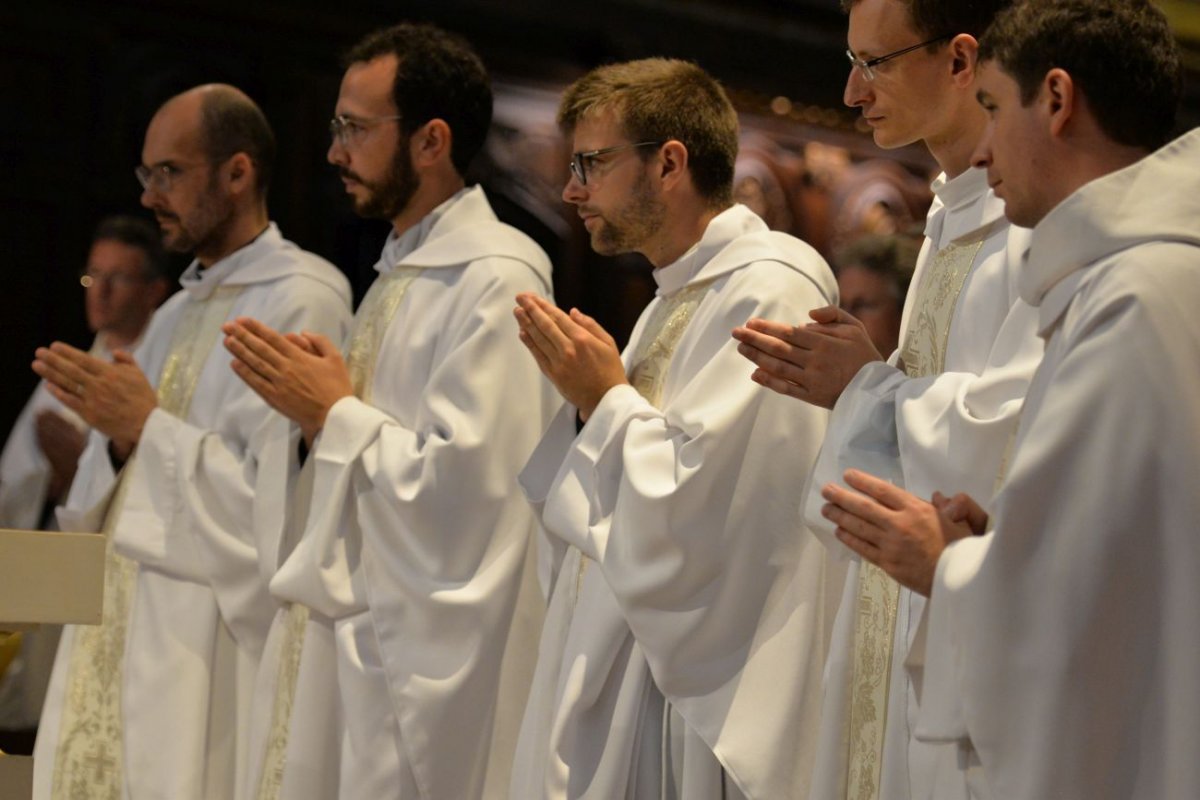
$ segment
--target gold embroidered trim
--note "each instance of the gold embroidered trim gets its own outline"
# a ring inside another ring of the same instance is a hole
[[[658,304],[651,313],[630,362],[632,366],[629,372],[630,383],[647,402],[659,408],[666,378],[674,352],[701,302],[712,284],[711,280],[689,285]],[[578,572],[576,578],[576,604],[578,599],[590,558],[580,551]]]
[[[346,362],[355,396],[370,403],[375,368],[383,339],[413,280],[421,273],[422,269],[414,267],[397,267],[373,283],[359,308],[346,350]],[[256,800],[276,800],[280,795],[285,767],[291,719],[309,610],[300,604],[289,604],[280,647],[280,662],[263,771]]]
[[[852,800],[877,800],[879,791],[900,586],[879,568],[864,561],[859,571],[849,723],[846,796]],[[944,369],[949,332],[960,293],[984,242],[983,238],[948,245],[936,254],[923,274],[901,353],[901,364],[908,377],[923,377],[941,374]]]
[[[106,511],[102,531],[106,537],[105,575],[102,620],[98,626],[75,626],[69,663],[51,791],[52,800],[123,800],[123,731],[121,701],[124,651],[136,583],[137,565],[113,551],[112,531],[122,509],[127,488],[125,479],[134,465],[136,454],[126,465]],[[183,311],[172,338],[170,350],[161,372],[157,392],[159,407],[172,415],[185,419],[201,372],[242,287],[220,287],[205,301],[190,303]]]

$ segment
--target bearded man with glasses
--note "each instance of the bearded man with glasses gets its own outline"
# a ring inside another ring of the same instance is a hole
[[[578,309],[566,311],[531,293],[517,297],[521,341],[569,404],[551,425],[520,478],[547,531],[550,599],[529,706],[523,721],[510,798],[778,798],[804,796],[809,779],[820,699],[820,677],[833,610],[825,594],[837,578],[816,538],[795,536],[801,506],[792,481],[809,469],[825,430],[826,411],[810,407],[797,414],[789,401],[755,385],[727,333],[751,315],[796,316],[836,301],[836,283],[816,251],[791,236],[770,231],[760,217],[732,200],[738,119],[722,87],[697,66],[682,61],[651,59],[595,69],[568,89],[561,102],[558,121],[575,149],[563,199],[576,207],[598,253],[640,252],[653,264],[658,296],[641,315],[623,356],[607,333]]]
[[[529,237],[498,221],[481,187],[465,185],[463,175],[485,140],[492,114],[491,80],[467,42],[432,25],[402,24],[372,33],[350,51],[331,126],[328,159],[337,169],[357,214],[388,220],[393,225],[343,355],[322,336],[284,337],[258,321],[244,318],[226,328],[238,375],[294,423],[289,434],[269,441],[260,467],[259,518],[271,593],[281,602],[260,673],[246,798],[452,798],[462,800],[505,797],[519,717],[527,694],[543,606],[533,561],[537,525],[516,484],[516,474],[559,403],[512,333],[511,297],[521,291],[551,292],[550,261]]]
[[[275,606],[259,576],[257,548],[251,523],[257,461],[251,441],[277,418],[229,369],[221,344],[221,322],[239,315],[261,315],[287,331],[318,330],[340,337],[349,322],[350,285],[334,266],[286,241],[268,217],[266,201],[274,154],[274,137],[260,109],[231,85],[205,85],[171,98],[156,112],[147,129],[137,176],[143,187],[142,203],[155,213],[167,249],[196,255],[180,280],[182,289],[156,313],[136,354],[118,350],[110,363],[59,343],[37,351],[36,369],[59,399],[95,429],[59,521],[69,530],[102,531],[109,537],[103,623],[96,627],[68,625],[57,657],[35,753],[35,798],[84,794],[94,798],[154,797],[189,798],[233,797],[253,676]]]
[[[853,555],[833,537],[833,526],[821,516],[820,488],[854,466],[882,476],[922,497],[964,490],[987,503],[1000,477],[1030,379],[1042,355],[1036,312],[1017,295],[1017,268],[1029,231],[1008,225],[1002,201],[989,189],[986,172],[972,166],[971,155],[988,122],[975,100],[978,40],[1008,0],[846,0],[850,69],[843,100],[860,110],[880,148],[897,148],[922,140],[943,171],[932,185],[935,197],[925,228],[926,239],[905,301],[899,349],[893,354],[878,353],[861,323],[834,307],[813,312],[810,323],[754,319],[735,332],[743,354],[759,367],[753,380],[807,404],[834,409],[829,432],[809,482],[805,521],[837,554]],[[905,661],[925,609],[925,598],[899,585],[875,566],[852,562],[833,636],[813,797],[826,798],[927,798],[942,774],[958,782],[955,746],[918,742],[912,737],[919,699],[919,670],[909,673]]]

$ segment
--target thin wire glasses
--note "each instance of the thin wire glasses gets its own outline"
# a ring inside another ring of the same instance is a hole
[[[162,194],[170,192],[174,183],[189,167],[178,167],[171,164],[164,163],[153,166],[139,165],[134,168],[135,176],[144,190],[156,192]]]
[[[587,185],[587,173],[594,165],[594,161],[597,157],[625,150],[651,146],[661,146],[666,141],[646,141],[637,143],[619,145],[595,150],[576,152],[572,154],[570,162],[570,171],[583,187]]]
[[[400,115],[396,115],[368,118],[358,118],[345,115],[337,115],[330,120],[329,125],[331,139],[335,140],[343,147],[348,147],[357,143],[370,128],[379,123],[401,119]]]
[[[846,54],[852,66],[860,71],[865,80],[872,82],[875,78],[873,68],[898,57],[947,39],[953,38],[954,34],[946,34],[884,55],[866,60],[857,57],[852,50],[847,49]]]

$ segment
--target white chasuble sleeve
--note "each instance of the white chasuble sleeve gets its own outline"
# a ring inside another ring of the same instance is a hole
[[[1126,251],[1113,257],[1129,266],[1096,265],[1061,281],[1041,305],[1067,304],[1055,294],[1075,295],[1047,344],[1046,358],[1031,387],[1007,480],[996,499],[991,536],[953,544],[941,557],[930,607],[925,695],[916,735],[929,739],[970,739],[980,766],[967,780],[990,796],[1105,799],[1193,796],[1200,781],[1195,745],[1200,735],[1200,629],[1193,616],[1200,603],[1196,530],[1200,497],[1191,484],[1200,472],[1200,373],[1196,369],[1200,340],[1194,309],[1199,290],[1196,247],[1160,245]]]
[[[187,420],[158,409],[149,416],[131,468],[123,511],[113,534],[117,552],[174,579],[208,585],[215,595],[223,619],[238,642],[252,652],[260,651],[277,604],[271,600],[260,571],[253,522],[257,459],[249,444],[264,437],[263,426],[285,432],[287,423],[229,369],[229,357],[218,338],[209,355]],[[251,316],[282,332],[314,331],[340,342],[350,319],[346,301],[322,283],[306,280],[283,281],[270,292],[246,290],[229,316]]]
[[[536,577],[525,568],[537,525],[516,484],[516,476],[558,403],[518,338],[512,315],[513,297],[524,290],[547,294],[548,287],[529,266],[513,259],[489,257],[471,262],[465,269],[427,269],[413,281],[383,340],[375,365],[370,403],[346,397],[332,407],[312,455],[315,467],[311,506],[305,531],[272,583],[272,590],[341,623],[365,611],[377,637],[406,763],[422,797],[480,797],[485,780],[505,786],[513,742],[493,742],[502,665],[515,656],[530,661],[519,696],[527,693],[540,610],[530,618],[517,604],[523,583]],[[521,642],[527,653],[508,653],[511,630],[529,627]],[[509,753],[503,765],[489,763],[489,748]],[[533,586],[534,606],[542,606]]]
[[[751,318],[805,318],[809,310],[830,302],[803,273],[772,262],[756,262],[717,279],[697,309],[670,362],[658,409],[627,385],[610,389],[566,452],[559,451],[552,485],[545,484],[553,440],[549,436],[521,478],[529,496],[541,509],[547,531],[582,552],[589,570],[600,570],[660,692],[708,746],[740,789],[752,799],[803,796],[812,762],[812,750],[802,738],[815,728],[825,650],[825,554],[816,541],[801,533],[799,481],[808,472],[824,432],[827,412],[769,392],[749,379],[753,367],[738,353],[729,331]],[[631,342],[637,342],[650,310],[646,311]]]
[[[919,377],[905,375],[898,350],[887,363],[875,362],[862,368],[841,395],[832,413],[829,431],[806,489],[805,521],[841,557],[851,556],[833,537],[833,527],[822,516],[821,486],[841,482],[845,470],[855,468],[888,479],[927,500],[935,490],[948,495],[963,491],[986,505],[993,495],[1015,432],[1028,384],[1043,354],[1043,343],[1037,335],[1037,310],[1019,298],[1016,282],[1020,257],[1028,238],[1027,230],[1012,228],[985,241],[978,262],[959,295],[944,350],[944,371]]]

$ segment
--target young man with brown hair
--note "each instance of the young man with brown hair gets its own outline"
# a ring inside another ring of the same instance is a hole
[[[1200,130],[1168,143],[1180,94],[1181,57],[1163,13],[1147,0],[1035,0],[1002,13],[983,41],[977,97],[992,120],[975,154],[1014,223],[1035,227],[1019,273],[1020,294],[1036,307],[1047,352],[1029,391],[1007,472],[990,519],[963,495],[934,505],[859,471],[845,476],[855,492],[827,485],[827,513],[843,542],[918,592],[931,593],[928,637],[913,650],[925,665],[918,737],[957,746],[973,798],[1099,799],[1193,797],[1200,783],[1196,744],[1200,729],[1200,627],[1194,623],[1200,595],[1196,526],[1200,503],[1193,481],[1200,472],[1200,317]]]
[[[956,0],[846,0],[850,68],[844,102],[860,109],[878,144],[886,149],[923,141],[944,172],[933,184],[935,200],[927,221],[925,244],[906,300],[899,348],[885,364],[861,324],[835,308],[818,310],[808,325],[752,320],[735,332],[744,354],[760,367],[753,379],[806,403],[833,408],[830,430],[809,483],[806,520],[838,552],[847,553],[832,537],[832,527],[821,518],[818,488],[852,466],[882,474],[920,496],[967,485],[978,497],[989,500],[1015,427],[1028,382],[1042,353],[1034,310],[1019,298],[1016,283],[1017,258],[1028,232],[1010,227],[983,171],[971,167],[971,154],[987,122],[974,97],[978,39],[1007,0],[966,3]],[[954,764],[955,750],[916,742],[911,735],[919,700],[904,663],[925,602],[873,566],[851,564],[832,644],[814,791],[821,798],[923,798],[932,790],[941,762]]]
[[[719,84],[692,63],[653,58],[598,68],[567,89],[558,116],[576,151],[563,198],[577,208],[598,253],[641,252],[653,265],[659,294],[641,316],[622,359],[610,336],[579,310],[563,311],[533,294],[518,297],[521,340],[569,404],[554,422],[522,473],[522,485],[547,530],[553,566],[550,600],[531,697],[521,731],[511,798],[774,798],[802,795],[807,791],[820,695],[820,676],[832,614],[826,556],[816,539],[795,535],[801,508],[793,477],[808,471],[824,430],[825,411],[811,407],[798,414],[790,402],[755,385],[727,332],[751,314],[799,316],[837,300],[833,275],[815,251],[792,237],[769,231],[759,217],[731,200],[738,117]]]

